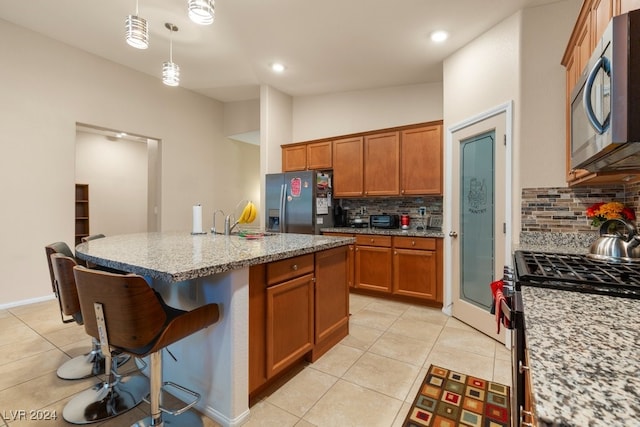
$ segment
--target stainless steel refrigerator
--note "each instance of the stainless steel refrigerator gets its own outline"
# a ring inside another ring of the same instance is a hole
[[[320,228],[333,227],[332,202],[332,177],[331,172],[310,171],[301,171],[266,175],[266,222],[265,227],[267,231],[308,234],[320,234]]]

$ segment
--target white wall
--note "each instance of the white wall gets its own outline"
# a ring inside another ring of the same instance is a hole
[[[512,101],[514,106],[513,139],[513,177],[512,212],[514,237],[515,241],[519,240],[521,192],[522,187],[565,186],[565,91],[564,68],[559,64],[580,6],[580,0],[564,0],[558,2],[521,11],[508,18],[445,60],[444,65],[444,113],[445,127],[450,127],[472,116],[479,114],[505,102]]]
[[[226,136],[246,133],[260,130],[260,99],[232,102],[228,102],[224,104],[224,132]]]
[[[514,172],[518,170],[518,152],[521,102],[520,93],[520,48],[521,12],[518,12],[500,23],[455,53],[444,61],[443,75],[444,85],[444,113],[445,129],[455,125],[469,118],[485,112],[506,102],[513,101],[514,107],[513,139],[514,149]],[[519,230],[520,224],[519,218],[520,195],[519,178],[517,172],[513,176],[513,200],[512,213],[514,230]],[[445,165],[445,177],[449,165]]]
[[[90,234],[101,233],[107,235],[147,232],[148,159],[147,144],[142,142],[107,137],[107,136],[78,131],[76,135],[76,183],[89,184],[89,194]]]
[[[147,135],[162,141],[161,194],[161,229],[166,230],[191,230],[191,206],[198,201],[204,205],[204,227],[209,227],[214,208],[231,209],[244,195],[242,149],[223,136],[223,104],[183,89],[164,86],[159,78],[136,72],[0,20],[0,56],[4,65],[0,68],[0,81],[4,81],[0,103],[0,127],[3,133],[0,142],[0,173],[2,208],[0,212],[0,239],[3,243],[0,253],[0,305],[51,295],[51,287],[44,251],[44,245],[58,240],[74,244],[74,203],[76,122]]]
[[[362,91],[356,91],[315,96],[295,97],[293,101],[293,139],[289,142],[298,142],[411,124],[443,119],[443,83],[422,84],[398,86]]]
[[[527,160],[520,162],[520,178],[522,188],[543,187],[566,187],[565,158],[565,132],[566,128],[565,97],[565,69],[560,63],[574,23],[581,5],[581,0],[570,0],[557,2],[543,7],[528,8],[523,11],[522,34],[522,70],[521,87],[522,105],[521,112],[520,158]],[[541,165],[544,165],[544,173],[541,173]]]

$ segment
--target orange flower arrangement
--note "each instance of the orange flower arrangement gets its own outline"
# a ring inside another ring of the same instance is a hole
[[[598,227],[603,222],[610,219],[621,219],[631,221],[635,221],[636,217],[634,210],[628,207],[625,207],[623,203],[617,202],[607,202],[609,203],[599,202],[586,209],[586,214],[587,218],[592,219],[591,226]]]

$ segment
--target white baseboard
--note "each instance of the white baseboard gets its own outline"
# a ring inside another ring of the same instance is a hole
[[[9,309],[15,307],[36,303],[45,301],[55,299],[55,296],[52,292],[52,294],[45,296],[29,299],[17,301],[12,302],[4,304],[0,304],[0,310],[5,309]]]

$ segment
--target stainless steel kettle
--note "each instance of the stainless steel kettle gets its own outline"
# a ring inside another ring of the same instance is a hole
[[[594,241],[587,256],[591,258],[609,261],[619,262],[623,261],[632,262],[640,262],[640,235],[637,234],[635,226],[631,223],[620,219],[610,219],[602,223],[600,227],[600,237]],[[609,232],[611,225],[618,226],[615,232]],[[623,228],[624,232],[618,231]],[[623,227],[619,227],[620,223]]]

